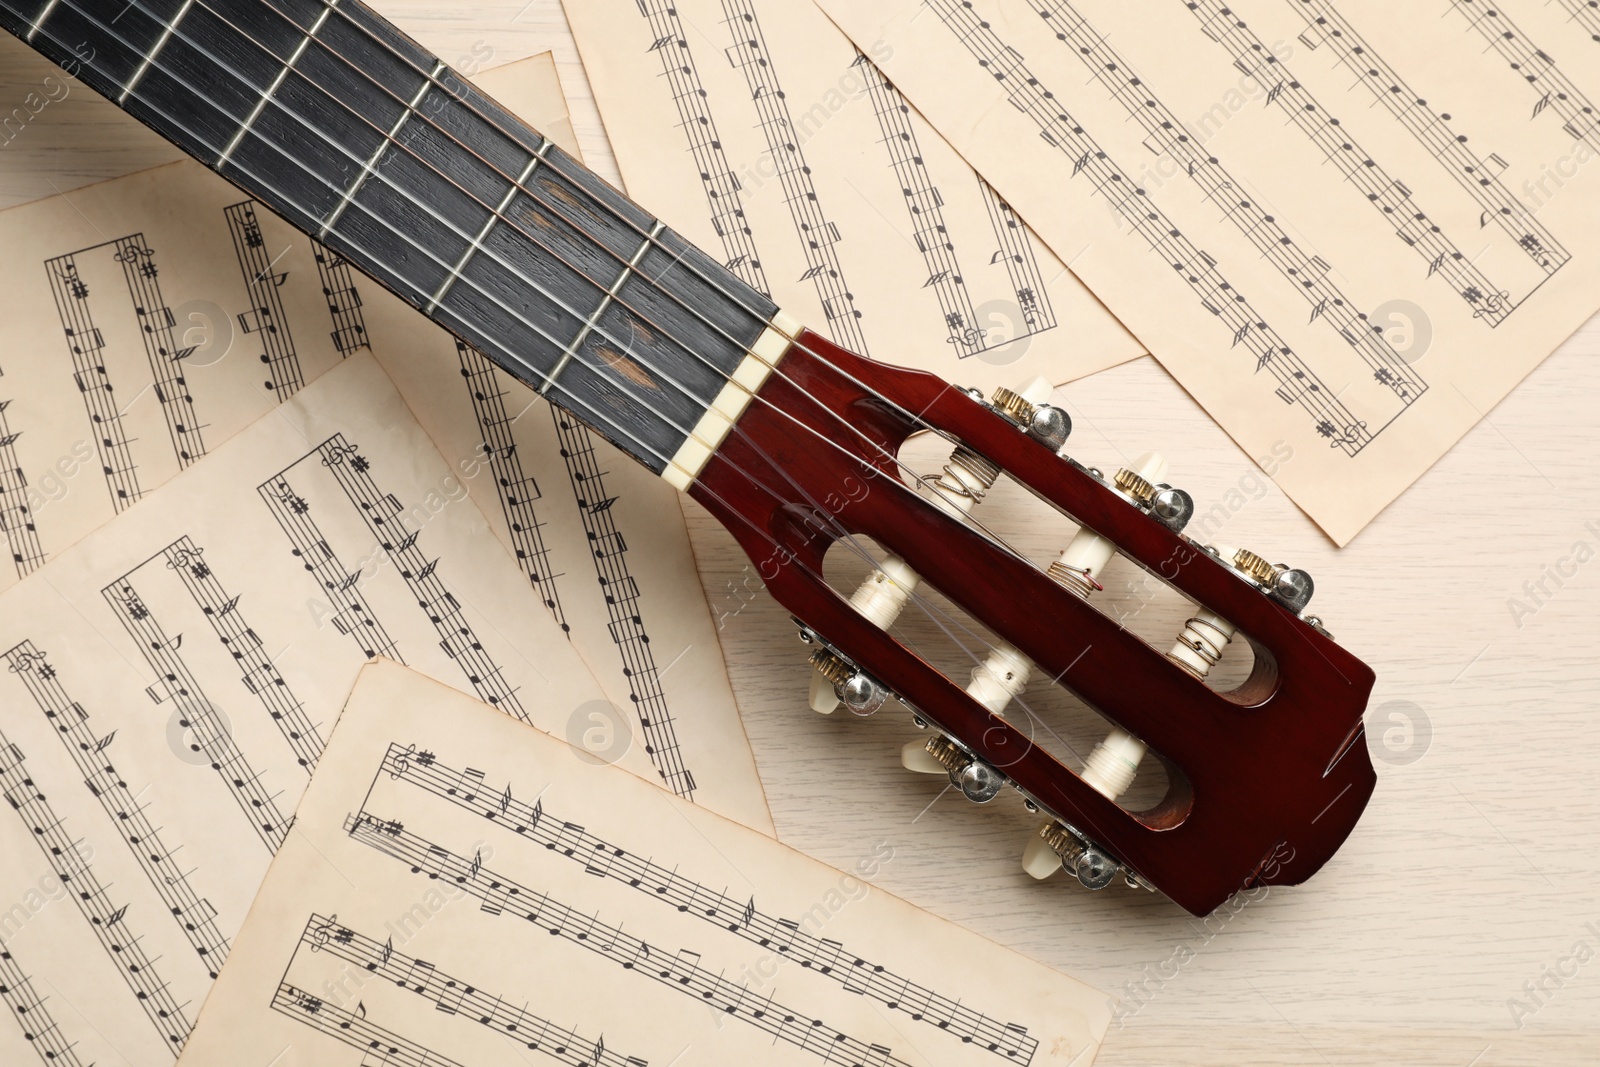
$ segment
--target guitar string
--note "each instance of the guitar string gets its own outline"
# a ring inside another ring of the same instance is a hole
[[[991,652],[995,651],[994,647],[983,635],[975,633],[962,621],[953,617],[941,607],[931,603],[918,591],[913,591],[910,595],[909,600],[917,604],[919,608],[960,650],[965,653],[970,660],[975,664],[980,662],[979,657],[969,648],[951,630],[950,626],[945,625],[945,621],[941,621],[941,619],[946,620],[956,628],[960,630],[986,648]],[[797,484],[792,483],[792,479],[788,479],[787,475],[775,462],[773,465],[776,472],[791,482],[794,489],[808,497],[809,501],[818,511],[829,515],[828,523],[836,528],[841,535],[839,539],[841,543],[847,544],[852,551],[871,566],[876,567],[878,562],[863,548],[859,546],[855,535],[844,529],[835,517],[831,516],[829,509],[823,508],[821,503],[810,497],[810,494],[802,487]],[[1035,724],[1042,727],[1058,739],[1077,758],[1081,759],[1081,756],[1071,744],[1062,738],[1029,707],[1026,702],[1019,698],[1016,702],[1019,708],[1025,712],[1030,720]],[[730,464],[731,467],[754,485],[769,495],[775,500],[782,502],[786,499],[769,485],[765,483],[737,464]],[[78,11],[81,14],[105,28],[111,35],[126,45],[132,46],[129,42],[119,34],[104,23],[95,16],[83,10],[70,0],[62,0],[63,5]],[[197,136],[194,131],[188,128],[161,109],[148,101],[147,102],[151,108],[161,114],[174,124],[175,127],[204,144],[206,139]],[[779,553],[783,553],[784,551],[770,534],[760,528],[752,521],[745,517],[741,516],[741,520],[751,527],[761,537],[774,547]],[[794,421],[810,434],[817,437],[822,440],[826,441],[835,448],[842,450],[842,446],[828,439],[815,429],[800,422],[791,415],[780,410],[779,413],[784,415]],[[363,206],[359,204],[352,204],[370,215],[371,215],[379,222],[387,226],[403,239],[428,255],[427,250],[420,245],[413,241],[404,234],[390,226]],[[806,565],[802,564],[802,570],[806,573],[826,585],[826,579],[812,568]],[[541,328],[530,322],[523,320],[531,329],[540,334],[553,343],[558,343],[555,338],[551,337]],[[246,168],[235,164],[240,170],[250,174],[268,188],[272,188],[280,194],[278,195],[283,195],[281,191],[275,189],[271,183],[263,181],[259,176],[252,173]],[[1008,545],[1000,541],[998,546],[1026,562],[1031,567],[1036,566],[1028,561]],[[158,61],[153,60],[151,65],[155,68],[169,74],[172,73],[170,69],[164,66]],[[712,496],[725,506],[728,506],[727,501],[718,494],[705,490]],[[57,35],[47,30],[45,30],[46,35],[59,43],[66,44]],[[689,436],[688,431],[664,418],[663,421]],[[215,56],[202,48],[195,46],[200,53],[215,61]],[[542,288],[530,280],[523,278],[524,281],[537,291],[543,292]],[[771,457],[767,456],[753,441],[747,442],[771,462]],[[331,183],[324,179],[318,179],[321,183],[329,188],[337,188]],[[665,462],[667,458],[654,450],[650,450],[657,458],[661,459]],[[404,190],[400,189],[391,182],[387,182],[390,186],[403,194],[407,195]],[[549,376],[533,368],[528,368],[542,377],[550,378]],[[274,148],[290,160],[291,163],[298,163],[281,150]],[[294,205],[294,198],[285,195],[284,197],[285,201]],[[420,207],[427,208],[418,201],[413,198],[409,198]],[[507,352],[509,357],[519,363],[522,362],[513,355]],[[306,124],[304,118],[296,115],[295,117],[303,124]],[[847,452],[843,453],[853,460],[859,459]],[[188,42],[188,38],[175,31],[175,34]],[[457,318],[465,321],[463,317],[453,312],[449,312]],[[501,307],[504,310],[511,311],[507,308],[495,301],[497,307]],[[446,265],[435,257],[431,257],[442,266]],[[612,421],[611,425],[619,429],[622,428]],[[6,8],[16,11],[9,4],[5,4]],[[819,356],[818,359],[825,363],[827,362],[824,358]],[[745,436],[748,441],[748,436],[741,432],[741,436]],[[134,7],[140,7],[135,0]],[[927,479],[917,479],[926,483]],[[473,284],[466,279],[462,279],[468,281],[469,286]],[[914,478],[919,477],[912,472]],[[677,386],[682,391],[683,386]],[[490,295],[484,292],[485,297]],[[133,95],[138,96],[137,91]],[[480,292],[482,291],[481,287],[478,287]],[[1032,745],[1030,738],[1030,750]],[[306,171],[309,175],[312,172]],[[218,66],[223,66],[219,62]],[[306,170],[302,166],[301,170]],[[300,207],[296,203],[295,207]],[[511,312],[514,316],[516,312]],[[579,356],[580,362],[583,362]],[[158,18],[156,21],[161,22]],[[766,402],[771,406],[770,402]],[[774,406],[774,410],[778,410]],[[190,41],[191,45],[194,43]],[[494,299],[490,297],[491,301]]]
[[[397,47],[381,37],[369,26],[357,21],[351,14],[356,8],[349,6],[338,6],[338,0],[319,0],[319,6],[379,46],[401,63],[412,73],[422,76],[427,83],[445,92],[496,132],[515,142],[517,138],[503,123],[485,113],[474,104],[459,97],[454,90],[442,84],[434,73],[417,65]],[[824,355],[797,343],[796,347],[847,378],[854,384],[888,404],[925,429],[947,436],[944,432],[890,398],[883,396],[841,368],[827,360]],[[725,287],[723,282],[705,273],[695,263],[679,261],[702,281],[716,290],[718,294],[732,300],[740,311],[757,323],[764,324],[768,322],[768,317],[745,303],[737,290]],[[660,242],[658,237],[619,214],[615,216],[637,236],[676,259],[676,254]],[[532,198],[532,192],[514,176],[485,159],[468,145],[460,142],[462,146],[492,169],[497,176],[508,180],[513,187]],[[737,342],[716,324],[710,321],[673,294],[667,293],[668,297],[729,340]],[[341,54],[335,53],[339,59],[369,81],[373,80]],[[560,162],[546,162],[556,172],[571,177]],[[404,103],[397,94],[374,81],[378,88],[399,102]],[[274,11],[280,11],[275,0],[266,0]],[[868,444],[883,451],[876,443],[866,439]],[[425,117],[428,122],[444,132],[438,125]],[[333,48],[325,46],[327,51],[332,52]],[[777,367],[768,364],[775,372]],[[503,220],[514,226],[510,220]],[[427,52],[418,45],[419,50]]]
[[[441,83],[435,73],[418,66],[400,50],[377,34],[372,28],[354,19],[350,13],[356,8],[335,6],[323,3],[322,7],[387,52],[413,73],[423,77],[425,83],[443,91],[491,129],[515,143],[521,143],[507,127]],[[413,107],[398,94],[374,79],[347,57],[324,43],[324,48],[359,77],[402,106],[481,162],[497,177],[506,181],[515,190],[540,203],[544,203],[525,183],[488,159],[471,146],[457,138],[419,108]],[[674,259],[674,265],[684,267],[720,295],[730,300],[738,311],[759,325],[767,325],[769,317],[746,305],[737,290],[724,287],[724,283],[708,274],[693,262],[685,259],[662,243],[659,236],[601,204],[613,217],[648,246],[659,250]],[[493,218],[511,228],[598,287],[600,283],[587,278],[584,272],[565,260],[538,236],[465,188],[372,121],[347,108],[358,119],[383,136],[386,143],[398,147],[491,212]],[[807,345],[794,341],[792,345],[899,412],[921,428],[950,440],[949,435],[892,399],[883,396],[850,373]],[[871,449],[903,471],[913,481],[931,490],[938,479],[923,475],[902,462],[899,457],[868,437],[852,424],[838,420],[836,415],[818,404],[824,414],[835,419]],[[742,347],[742,343],[719,324],[713,321],[696,306],[654,280],[640,276],[640,280],[729,342]],[[202,0],[198,4],[267,54],[278,58],[270,49],[241,27],[210,7]],[[962,521],[976,528],[1019,559],[1024,557],[977,517],[968,516]],[[546,159],[541,165],[572,181],[572,174],[562,161]],[[661,328],[661,326],[624,299],[619,292],[613,298],[640,319]],[[755,357],[770,371],[799,389],[799,385],[775,364],[761,357]],[[595,242],[600,251],[620,265],[628,265],[620,255]],[[321,87],[297,68],[289,68],[289,72],[320,91]],[[732,383],[748,396],[770,406],[770,402],[738,383]],[[269,8],[286,20],[290,18],[279,9],[275,0],[267,0]],[[832,448],[845,452],[836,442],[824,438]],[[283,110],[289,110],[274,99],[271,103]],[[705,363],[704,358],[691,351],[690,355]],[[773,408],[793,421],[790,413]],[[305,119],[290,111],[301,123],[305,125]],[[180,31],[174,31],[185,41],[190,40]],[[726,378],[725,374],[712,367],[713,371]],[[680,348],[689,351],[683,344],[674,342]],[[139,4],[134,0],[132,7],[139,8]]]
[[[920,590],[913,590],[908,596],[908,603],[914,603],[922,614],[928,618],[960,652],[964,654],[973,666],[982,663],[982,658],[969,647],[954,631],[958,630],[968,638],[975,642],[984,649],[987,654],[997,651],[995,647],[984,634],[975,632],[965,621],[952,615],[941,606],[931,602],[924,596]],[[879,562],[859,542],[856,535],[845,529],[835,515],[802,486],[800,485],[756,443],[750,439],[747,432],[740,429],[740,436],[759,454],[768,461],[778,475],[790,484],[791,488],[806,498],[817,512],[827,516],[827,525],[834,529],[839,535],[838,539],[839,543],[844,544],[850,552],[859,558],[871,568],[877,568]],[[1075,747],[1039,716],[1026,701],[1019,696],[1015,702],[1019,710],[1023,711],[1031,722],[1051,735],[1076,758],[1081,760],[1082,756]],[[813,436],[821,439],[853,461],[859,459],[847,451],[839,444],[823,436],[819,431],[799,421],[795,416],[778,408],[769,401],[763,400],[768,406],[794,423]],[[976,521],[968,519],[967,525],[976,527],[999,547],[1031,568],[1038,569],[1035,565],[1014,548]],[[730,467],[736,471],[752,484],[770,496],[776,501],[786,502],[786,498],[769,485],[754,476],[747,470],[735,463],[729,463]],[[741,520],[752,529],[764,540],[771,545],[779,556],[785,555],[785,551],[769,533],[763,530],[750,520],[741,515]],[[64,0],[66,6],[71,7],[106,29],[111,35],[124,44],[133,47],[129,42],[118,33],[95,16],[84,11],[70,0]],[[912,476],[913,480],[925,485],[930,484],[930,480],[919,475],[903,464],[899,463],[898,458],[880,448],[878,449],[904,469]],[[416,242],[412,241],[404,234],[390,226],[363,205],[353,204],[394,232],[404,240],[416,246]],[[189,43],[201,54],[215,61],[217,57],[192,41],[189,37],[178,30],[174,29],[174,35]],[[274,101],[275,105],[292,116],[302,125],[312,130],[327,139],[321,132],[310,126],[304,117],[290,110],[285,106]],[[427,207],[391,181],[379,175],[380,179],[427,212]],[[820,584],[828,585],[826,578],[812,567],[802,564],[802,571],[817,580]],[[526,278],[507,264],[505,266],[536,291],[544,293],[543,289],[535,282]],[[165,112],[151,104],[154,109],[159,111],[179,128],[183,130],[191,136],[195,136],[193,131],[188,129]],[[529,327],[553,343],[559,343],[545,331],[524,319],[522,319]],[[853,431],[860,435],[859,430],[847,423],[843,423],[836,415],[825,408],[821,408],[824,414],[839,421]],[[273,146],[276,151],[308,173],[312,173],[281,149]],[[152,66],[168,74],[172,73],[169,68],[163,65],[158,61],[152,60]],[[663,417],[663,421],[689,436],[693,436],[681,427]],[[719,494],[711,493],[707,489],[708,495],[714,496],[718,501],[726,506],[728,502]],[[321,183],[330,188],[335,188],[330,181],[318,178]],[[671,383],[687,396],[686,390],[676,382]],[[135,1],[129,6],[142,10],[146,10]],[[825,358],[818,355],[818,360],[828,365],[833,366]],[[159,24],[171,27],[154,16],[149,16]],[[486,293],[484,295],[498,306],[502,306]],[[463,279],[476,288],[483,292],[481,288],[467,279]],[[534,373],[546,378],[550,377],[534,369]],[[521,362],[514,354],[506,353],[514,360]],[[665,462],[666,458],[658,453],[654,454]],[[285,196],[286,200],[293,204],[293,198]],[[219,62],[218,66],[225,70],[229,69]],[[442,266],[445,265],[435,257],[431,257]],[[1033,739],[1029,738],[1029,747],[1031,751]],[[861,386],[869,392],[873,392],[869,387]],[[239,78],[236,72],[228,72]],[[262,182],[270,188],[270,183]],[[51,33],[52,38],[60,40]],[[791,558],[790,562],[799,562]],[[257,176],[252,174],[258,180],[262,180]],[[248,170],[241,166],[240,170]],[[618,425],[613,421],[612,426]],[[713,366],[712,371],[717,371]],[[422,249],[426,255],[426,249]],[[583,362],[580,355],[579,360]],[[460,319],[460,315],[455,316]],[[804,396],[804,391],[800,390]]]
[[[868,437],[854,425],[845,421],[813,398],[802,388],[773,364],[758,357],[758,361],[796,388],[807,400],[812,401],[826,417],[840,424],[900,470],[913,482],[932,491],[937,491],[936,486],[941,483],[939,478],[930,478],[913,469],[896,455]],[[857,458],[837,442],[823,435],[820,431],[801,422],[797,416],[781,408],[739,383],[731,382],[726,373],[714,366],[708,359],[679,342],[673,341],[675,346],[704,365],[725,382],[733,384],[750,399],[758,401],[848,458],[853,460]],[[381,168],[368,169],[371,164],[353,155],[345,146],[336,142],[324,131],[313,125],[307,118],[276,99],[275,95],[267,99],[276,110],[281,111],[345,155],[351,162],[364,164],[363,170],[368,172],[360,181],[366,180],[366,176],[376,175],[390,187],[426,210],[426,206],[394,182],[380,175]],[[870,394],[900,411],[924,428],[948,439],[948,435],[930,424],[924,419],[878,393],[819,353],[804,345],[794,343],[795,347],[809,354],[828,367],[854,383]],[[372,121],[351,111],[356,118],[382,136],[386,147],[392,145],[396,146],[485,208],[490,206],[426,160],[422,159],[412,148],[399,142],[393,134],[387,134]],[[600,287],[600,283],[588,277],[586,272],[566,260],[536,236],[506,216],[498,209],[490,208],[491,216],[527,238],[531,242],[578,275],[590,284]],[[734,294],[719,287],[716,282],[702,273],[691,263],[687,263],[660,242],[655,234],[647,234],[617,213],[611,213],[637,234],[645,236],[647,244],[673,256],[675,264],[685,265],[721,294],[733,298]],[[480,253],[486,254],[512,274],[566,312],[584,322],[584,317],[576,310],[546,291],[507,262],[487,249],[477,246]],[[980,519],[964,513],[960,521],[980,532],[997,546],[1021,562],[1032,565],[1024,555]],[[480,160],[498,176],[509,181],[513,188],[543,204],[526,186],[492,164],[430,119],[424,116],[424,121],[431,125],[452,142]],[[695,309],[654,281],[638,276],[651,287],[722,335],[729,342],[743,347],[742,343]],[[132,0],[126,10],[139,10],[158,24],[171,31],[171,35],[191,45],[202,55],[213,60],[218,59],[215,55],[207,51],[183,31],[172,24],[166,23],[136,0]],[[361,78],[388,95],[403,106],[408,114],[421,114],[420,110],[396,95],[376,81],[342,55],[335,53],[336,57]],[[205,4],[203,0],[197,5],[209,12],[268,55],[273,55],[272,51],[244,30]],[[376,42],[382,45],[414,71],[420,73],[420,69],[410,65],[400,53],[368,31],[347,18],[346,9],[327,8],[338,13],[353,26],[363,31]],[[626,308],[642,321],[654,326],[670,336],[670,332],[622,298],[619,290],[618,294],[610,294],[612,300]],[[661,378],[687,397],[698,402],[685,386],[660,371],[658,367],[644,360],[639,360],[643,365],[656,372]],[[135,46],[97,17],[89,14],[68,0],[67,6],[78,11],[105,28],[118,40],[131,48]],[[596,323],[591,326],[590,332],[597,332],[604,338],[626,350],[630,347]],[[458,236],[466,238],[467,234],[430,210],[429,216],[440,222]],[[220,61],[216,65],[242,84],[255,88],[255,86]],[[286,72],[291,72],[319,91],[324,91],[305,74],[293,68],[286,68]],[[766,323],[767,319],[734,300],[735,304],[747,315],[753,316],[757,323]],[[485,116],[474,110],[487,124],[508,137],[513,136]],[[693,433],[684,427],[663,418],[662,421],[685,434],[686,438],[693,438]],[[471,280],[452,275],[457,280],[465,280],[467,284],[487,297],[482,288]],[[169,74],[173,73],[169,68],[154,60],[151,65],[156,69]],[[620,257],[594,242],[601,251],[621,263]],[[429,84],[444,89],[431,74],[426,77]],[[534,328],[552,343],[559,343],[545,331]],[[295,160],[274,145],[275,150],[298,165],[299,161]],[[532,327],[525,317],[511,313],[526,325]],[[504,310],[511,310],[492,298],[492,302]],[[436,257],[429,256],[442,267],[446,265]],[[565,172],[552,163],[552,168],[559,173]],[[331,188],[333,184],[323,179],[323,183]],[[276,13],[277,8],[269,3],[269,7]],[[791,483],[793,488],[799,490],[799,486]],[[230,113],[225,112],[231,118],[237,118]],[[818,501],[810,500],[814,507]],[[387,229],[395,229],[385,223]],[[763,486],[769,493],[771,488]],[[841,533],[848,532],[839,527]],[[549,375],[540,374],[548,379]],[[368,210],[366,214],[374,214]],[[763,458],[771,459],[763,454]],[[747,476],[748,472],[741,470]]]

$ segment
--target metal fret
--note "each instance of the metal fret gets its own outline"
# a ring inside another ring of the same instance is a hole
[[[174,34],[178,25],[194,6],[195,0],[184,0],[183,5],[167,24],[158,40],[145,56],[141,64],[127,82],[118,98],[118,103],[125,103],[132,94],[138,83],[154,63],[157,56]]]
[[[771,302],[428,55],[359,0],[301,0],[262,6],[262,21],[244,29],[215,11],[210,0],[32,0],[0,23],[155,128],[336,254],[388,286],[519,380],[541,391],[650,469],[660,474],[744,364],[777,309]],[[55,32],[72,11],[73,33]],[[131,486],[131,468],[111,464]]]
[[[497,223],[502,221],[504,213],[519,193],[524,191],[525,184],[543,161],[554,142],[546,139],[538,151],[518,176],[481,230],[474,238],[447,278],[425,307],[424,312],[431,315],[436,309],[453,286],[473,256],[482,250],[482,244]]]
[[[31,42],[35,37],[46,20],[62,0],[49,0],[45,7],[33,22],[31,28],[26,36],[27,40]]]
[[[326,0],[326,6],[309,28],[306,35],[261,98],[214,165],[219,170],[227,163],[232,154],[238,147],[316,37],[327,20],[331,17],[341,0]]]
[[[362,172],[321,227],[318,237],[326,237],[376,169],[380,162],[427,94],[435,85],[438,77],[449,69],[446,63],[439,61],[397,120],[382,143],[363,167]]]
[[[597,329],[600,318],[615,300],[621,288],[638,267],[645,254],[653,248],[657,239],[665,228],[665,224],[658,221],[653,227],[648,236],[609,289],[597,309],[587,320],[575,340],[566,348],[561,358],[547,376],[545,381],[536,391],[546,396],[560,374],[576,355],[592,331]]]

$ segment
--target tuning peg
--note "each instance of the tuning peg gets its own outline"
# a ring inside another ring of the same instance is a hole
[[[841,704],[856,715],[869,716],[879,710],[891,694],[883,685],[835,652],[828,649],[821,649],[812,655],[810,661],[814,668],[810,697],[812,708],[822,714],[831,714]]]
[[[907,745],[902,754],[902,761],[911,769],[927,773],[946,774],[951,782],[972,802],[980,804],[988,803],[998,795],[1006,780],[1003,774],[987,763],[973,755],[952,739],[941,734],[931,738],[925,743],[913,743],[920,754],[915,759],[918,765],[912,766],[908,756],[914,745]]]
[[[1092,841],[1059,823],[1051,821],[1042,824],[1030,839],[1024,851],[1024,869],[1033,877],[1042,880],[1063,869],[1073,874],[1086,889],[1096,891],[1107,887],[1123,869],[1118,861]],[[1137,884],[1130,872],[1127,877],[1130,884]]]
[[[1064,446],[1072,431],[1072,422],[1069,414],[1063,409],[1047,403],[1054,389],[1046,379],[1036,378],[1020,391],[1013,391],[1002,387],[995,390],[991,403],[995,410],[1015,423],[1031,437],[1057,452]]]

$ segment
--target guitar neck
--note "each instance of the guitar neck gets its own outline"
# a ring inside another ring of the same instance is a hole
[[[0,0],[0,25],[362,270],[551,401],[565,408],[643,464],[682,487],[690,482],[796,330],[774,330],[777,307],[487,97],[369,8],[349,0]]]

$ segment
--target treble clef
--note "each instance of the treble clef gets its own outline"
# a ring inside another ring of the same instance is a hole
[[[174,570],[188,568],[190,564],[198,561],[203,553],[204,549],[196,546],[174,548],[167,562],[168,569]]]
[[[410,758],[416,754],[417,748],[416,744],[411,744],[398,754],[392,757],[391,779],[396,780],[408,773],[410,769]]]
[[[330,932],[334,927],[338,916],[334,914],[320,924],[313,927],[310,937],[310,946],[312,952],[320,952],[328,943],[331,936]]]
[[[322,465],[326,467],[338,466],[348,460],[359,459],[358,447],[352,444],[346,444],[330,445],[323,450]]]
[[[36,650],[27,652],[21,652],[12,657],[12,661],[8,666],[8,672],[14,674],[29,673],[46,664],[46,652]]]
[[[130,246],[114,254],[114,260],[120,264],[130,263],[140,258],[147,259],[154,256],[153,250],[145,247],[135,246]]]

